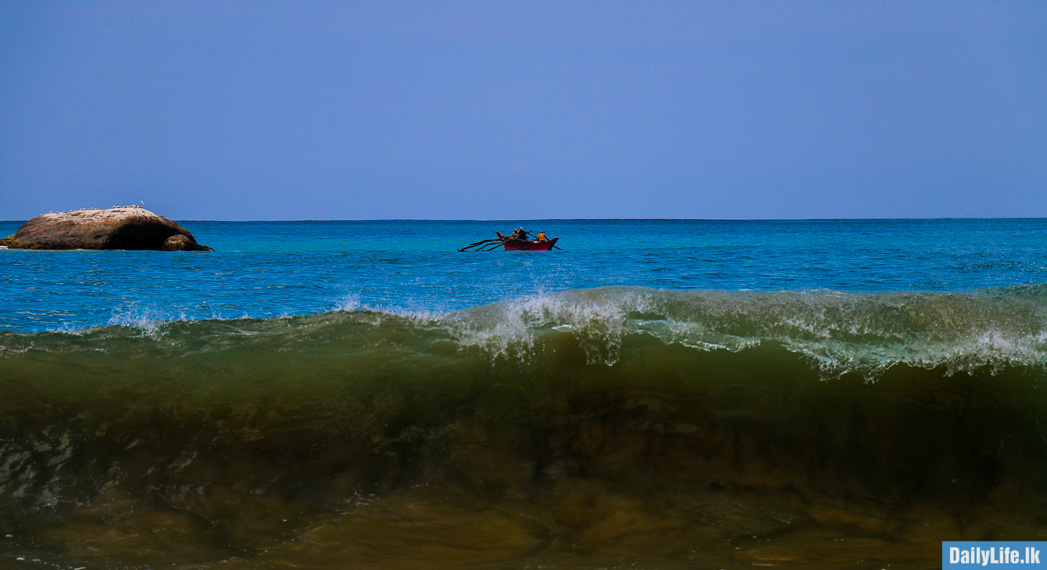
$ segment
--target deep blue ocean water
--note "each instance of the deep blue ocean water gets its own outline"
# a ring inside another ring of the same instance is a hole
[[[267,317],[318,313],[338,308],[373,308],[391,312],[446,312],[527,295],[606,286],[631,286],[670,290],[843,291],[964,291],[1047,282],[1047,219],[968,220],[827,220],[801,221],[583,220],[514,221],[510,222],[439,221],[182,222],[201,243],[214,247],[215,252],[57,251],[0,251],[0,329],[23,332],[188,319]],[[458,248],[519,226],[560,238],[561,252],[457,252]],[[2,222],[0,236],[13,234],[20,223]]]

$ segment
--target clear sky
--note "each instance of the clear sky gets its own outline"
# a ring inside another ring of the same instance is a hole
[[[140,203],[160,214],[178,220],[323,219],[1047,217],[1047,1],[724,1],[633,2],[453,1],[98,1],[0,0],[0,219],[21,220],[49,211]]]

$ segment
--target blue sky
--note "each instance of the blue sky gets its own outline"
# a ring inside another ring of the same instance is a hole
[[[173,219],[391,219],[1047,217],[1047,2],[880,1],[478,2],[439,2],[95,1],[0,0],[0,219],[22,220],[47,211],[138,203]]]

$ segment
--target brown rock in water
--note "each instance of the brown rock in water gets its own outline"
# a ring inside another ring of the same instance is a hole
[[[172,221],[140,207],[131,206],[106,209],[88,209],[66,212],[45,214],[31,219],[24,224],[11,236],[0,240],[0,246],[23,249],[96,249],[213,251],[213,249],[199,244],[188,230]]]
[[[182,234],[175,234],[165,240],[160,249],[164,251],[179,251],[196,250],[202,247],[195,243],[192,238]]]

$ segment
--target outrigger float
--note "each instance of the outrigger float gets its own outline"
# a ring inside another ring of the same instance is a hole
[[[509,251],[547,251],[554,249],[561,250],[556,244],[559,238],[543,241],[531,237],[529,233],[524,232],[524,235],[532,239],[528,239],[511,236],[506,236],[496,231],[498,237],[490,239],[478,241],[462,248],[458,249],[459,252],[470,251],[488,251],[496,249],[500,246],[504,246],[504,250]]]

